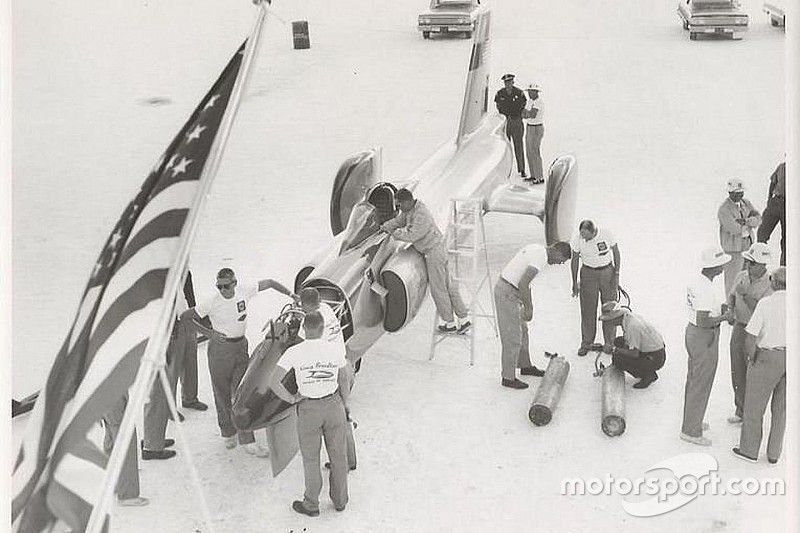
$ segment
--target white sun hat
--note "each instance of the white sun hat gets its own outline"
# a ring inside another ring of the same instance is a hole
[[[727,263],[731,260],[731,256],[727,254],[719,247],[708,247],[702,251],[701,258],[701,264],[702,268],[712,268],[721,266]]]

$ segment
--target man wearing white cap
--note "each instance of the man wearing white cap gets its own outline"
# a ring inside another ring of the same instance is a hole
[[[712,247],[704,250],[701,255],[701,271],[691,280],[687,289],[686,298],[688,323],[685,332],[685,344],[688,355],[688,369],[685,390],[683,420],[680,438],[691,443],[706,446],[711,446],[711,440],[703,436],[704,425],[703,421],[715,375],[718,361],[719,335],[720,324],[731,319],[733,314],[723,302],[723,297],[714,290],[713,279],[723,272],[724,266],[731,260],[730,256],[717,247]]]
[[[756,463],[761,444],[763,428],[763,418],[768,402],[771,403],[771,421],[767,449],[768,462],[776,464],[781,455],[786,419],[786,305],[785,296],[786,280],[785,267],[779,267],[770,276],[774,293],[761,299],[757,305],[747,326],[746,349],[749,365],[747,373],[747,387],[745,397],[743,423],[738,447],[732,449],[735,456]]]
[[[724,252],[731,256],[731,260],[724,269],[724,279],[726,295],[730,292],[736,274],[742,270],[744,261],[741,254],[754,242],[753,233],[761,222],[761,215],[744,196],[744,188],[742,180],[737,178],[733,178],[727,181],[728,196],[718,209],[720,244]]]
[[[767,271],[767,264],[770,260],[771,255],[769,247],[763,243],[754,243],[750,248],[742,254],[745,263],[744,268],[735,278],[732,289],[728,296],[728,307],[734,311],[734,321],[730,339],[731,376],[734,394],[735,408],[735,414],[727,419],[729,423],[738,423],[742,422],[747,371],[747,366],[745,350],[745,328],[759,300],[772,293],[771,285]]]
[[[640,379],[633,387],[639,389],[647,388],[650,384],[658,379],[656,371],[664,365],[666,356],[664,340],[660,333],[648,322],[642,317],[631,312],[616,302],[607,302],[602,305],[599,320],[614,327],[621,327],[624,335],[615,339],[612,354],[613,365],[622,370]]]
[[[544,132],[543,119],[543,111],[541,97],[541,87],[535,83],[531,83],[527,88],[527,94],[529,98],[522,113],[523,121],[526,125],[525,132],[525,144],[530,176],[529,181],[535,184],[540,183],[544,183],[543,164],[540,151]]]

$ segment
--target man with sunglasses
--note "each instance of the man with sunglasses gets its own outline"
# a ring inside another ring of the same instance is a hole
[[[231,449],[237,446],[237,432],[239,443],[245,446],[246,452],[259,457],[267,457],[268,451],[256,443],[252,431],[237,431],[232,421],[232,395],[245,373],[248,363],[248,343],[245,337],[249,300],[258,293],[271,288],[296,300],[298,296],[273,279],[265,279],[256,283],[239,286],[234,271],[229,268],[223,268],[217,273],[216,284],[219,293],[202,302],[192,309],[192,317],[198,329],[209,338],[208,351],[208,363],[217,414],[218,424],[227,449]],[[203,316],[208,316],[213,327],[209,328],[200,323]]]

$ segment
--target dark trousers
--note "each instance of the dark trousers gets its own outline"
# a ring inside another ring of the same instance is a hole
[[[117,482],[115,491],[118,499],[129,499],[138,497],[140,493],[138,466],[137,434],[135,429],[127,450]],[[103,446],[105,453],[110,456],[113,450],[114,444],[120,429],[122,420],[127,404],[127,398],[123,397],[110,412],[103,417],[103,423],[105,431]]]
[[[745,352],[746,324],[736,322],[731,331],[730,343],[731,377],[734,394],[735,412],[736,416],[743,417],[746,386],[747,372],[747,357]]]
[[[525,155],[523,142],[524,126],[521,118],[514,118],[506,117],[506,135],[512,142],[518,170],[522,174],[525,170]]]
[[[785,266],[785,245],[786,229],[785,218],[786,214],[785,205],[785,196],[772,196],[769,200],[767,205],[762,215],[762,221],[757,231],[757,238],[758,242],[767,243],[777,224],[780,224],[781,234],[780,246],[781,248],[780,265]]]
[[[196,332],[190,316],[192,311],[186,311],[177,320],[174,326],[166,354],[166,370],[171,389],[170,394],[175,397],[178,377],[181,373],[187,359],[193,359],[195,368],[195,387],[196,385],[196,359],[197,347]],[[164,440],[169,413],[168,403],[159,377],[157,377],[152,387],[149,401],[144,408],[144,447],[149,450],[164,450]]]
[[[664,348],[660,350],[653,352],[640,353],[639,357],[626,357],[618,355],[612,356],[612,361],[614,365],[622,371],[626,371],[633,376],[637,378],[651,378],[657,375],[655,371],[664,366],[666,356]]]
[[[581,331],[582,337],[581,346],[587,347],[594,343],[596,334],[598,299],[603,303],[616,300],[618,289],[613,266],[610,264],[605,267],[596,269],[585,266],[581,266],[580,275],[579,293],[581,313]],[[613,345],[615,327],[608,321],[604,321],[602,325],[604,341],[604,345]]]
[[[210,339],[208,349],[208,362],[219,428],[223,437],[230,437],[237,434],[240,445],[255,442],[253,431],[237,431],[232,421],[232,397],[247,369],[248,363],[248,345],[246,337],[234,342]]]
[[[319,497],[322,487],[322,479],[320,467],[321,444],[324,439],[331,466],[329,476],[330,496],[336,508],[342,508],[348,503],[348,491],[347,484],[348,466],[346,434],[348,424],[342,399],[338,393],[319,399],[306,399],[297,404],[299,445],[303,462],[305,483],[304,506],[310,510],[319,510]]]

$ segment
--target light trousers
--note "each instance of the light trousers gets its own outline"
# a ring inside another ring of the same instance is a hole
[[[701,437],[703,432],[702,425],[711,392],[718,362],[719,334],[720,330],[719,326],[710,329],[698,327],[688,323],[685,332],[685,344],[688,355],[688,368],[685,389],[682,433],[694,437]]]

